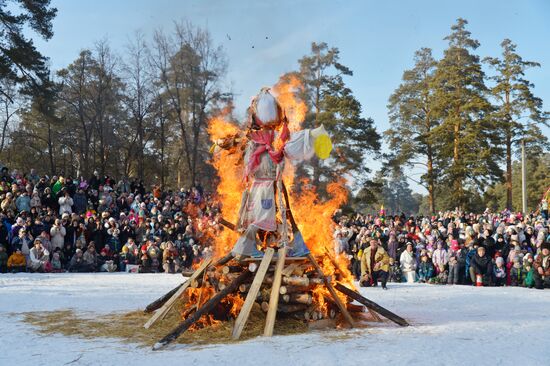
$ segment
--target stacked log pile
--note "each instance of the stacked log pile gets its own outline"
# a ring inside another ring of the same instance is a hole
[[[276,257],[273,249],[267,249],[265,255],[262,259],[249,258],[240,262],[229,257],[214,263],[206,261],[194,272],[188,280],[148,306],[145,311],[150,312],[156,311],[152,318],[145,324],[146,329],[152,326],[159,318],[163,318],[176,301],[189,300],[191,296],[185,296],[186,292],[198,293],[194,300],[184,304],[181,323],[152,348],[156,351],[174,340],[203,317],[215,314],[221,302],[232,303],[239,299],[239,309],[233,314],[225,313],[223,317],[218,316],[217,320],[228,320],[236,317],[232,337],[238,340],[248,319],[252,307],[255,303],[266,313],[265,336],[272,336],[275,319],[293,318],[306,322],[314,329],[341,326],[355,326],[355,320],[365,319],[365,312],[370,312],[370,320],[379,321],[378,313],[403,326],[408,325],[406,321],[384,308],[365,298],[340,282],[345,283],[338,268],[332,276],[325,276],[316,259],[312,257],[285,257],[286,249],[281,248]],[[340,298],[335,291],[340,292]]]

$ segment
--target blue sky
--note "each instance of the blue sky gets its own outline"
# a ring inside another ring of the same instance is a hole
[[[459,16],[469,20],[468,28],[481,45],[477,52],[482,57],[500,55],[500,41],[507,37],[517,44],[517,51],[524,59],[540,62],[542,67],[528,72],[527,78],[535,84],[535,95],[545,100],[545,110],[550,110],[550,2],[545,0],[483,0],[444,1],[440,0],[396,1],[288,0],[266,1],[235,1],[102,0],[87,1],[53,0],[53,5],[58,8],[58,15],[54,21],[54,37],[48,42],[36,41],[39,49],[50,58],[53,69],[64,67],[74,60],[81,49],[90,48],[99,39],[108,38],[114,50],[122,54],[129,38],[137,29],[150,36],[158,28],[171,29],[174,20],[189,20],[195,24],[207,27],[216,43],[224,46],[229,62],[227,83],[236,94],[237,111],[242,113],[253,95],[263,86],[274,84],[280,75],[297,68],[297,60],[308,52],[312,41],[323,41],[340,49],[341,62],[353,70],[354,76],[348,79],[348,83],[363,106],[365,116],[372,117],[380,132],[388,128],[387,105],[388,97],[399,84],[403,71],[412,66],[414,52],[423,46],[433,48],[435,57],[440,57],[447,44],[443,39],[450,31],[450,27]]]

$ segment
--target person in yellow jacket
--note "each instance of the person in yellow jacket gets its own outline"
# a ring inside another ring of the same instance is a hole
[[[382,246],[381,248],[378,239],[372,238],[370,241],[370,246],[364,250],[361,259],[361,276],[360,285],[364,287],[371,286],[377,287],[379,279],[381,282],[383,289],[387,289],[386,285],[389,274],[389,256]]]
[[[26,270],[26,260],[20,249],[18,248],[8,259],[7,265],[8,269],[8,271],[13,273],[18,272],[25,272]]]

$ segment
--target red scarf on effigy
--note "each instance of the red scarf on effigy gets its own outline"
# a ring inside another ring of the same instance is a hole
[[[275,131],[271,130],[264,130],[254,131],[249,134],[249,138],[258,145],[256,149],[252,154],[246,167],[245,176],[246,178],[251,174],[253,174],[260,164],[260,158],[263,153],[267,152],[273,162],[277,164],[281,162],[284,156],[284,148],[287,141],[289,140],[290,134],[287,123],[284,123],[278,140],[281,142],[279,149],[275,150],[273,146]]]

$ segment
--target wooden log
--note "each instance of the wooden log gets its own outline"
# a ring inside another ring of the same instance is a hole
[[[295,293],[301,293],[309,291],[315,287],[316,286],[301,286],[283,285],[285,286],[281,286],[279,292],[281,295]]]
[[[236,230],[236,225],[228,221],[221,217],[220,217],[218,221],[221,224],[231,230],[234,231]]]
[[[151,303],[145,308],[144,313],[150,313],[158,309],[164,305],[184,284],[185,283],[182,283],[167,293],[157,299]]]
[[[307,305],[303,304],[278,304],[277,310],[278,312],[287,313],[294,313],[300,311],[304,311],[307,307]]]
[[[290,276],[299,265],[298,263],[293,263],[283,269],[282,274],[284,276]]]
[[[243,271],[243,267],[239,266],[231,266],[227,265],[222,267],[222,273],[224,274],[235,273],[239,273]]]
[[[269,303],[267,301],[263,301],[261,304],[261,308],[263,312],[267,313],[269,309]]]
[[[251,286],[251,284],[250,284],[244,283],[246,284],[241,284],[239,287],[239,292],[243,293],[247,293],[249,290]]]
[[[287,249],[287,246],[279,249],[278,253],[278,257],[276,270],[274,276],[270,298],[269,307],[266,318],[266,322],[264,330],[264,336],[271,337],[273,333],[279,299],[279,290],[281,285],[282,273],[284,268]]]
[[[203,271],[209,266],[213,259],[205,259],[201,264],[197,270],[193,274],[164,304],[161,308],[158,309],[148,321],[144,324],[144,328],[147,329],[151,326],[160,318],[165,316],[177,300],[189,286],[191,282],[197,278],[202,275]]]
[[[288,277],[282,277],[281,282],[285,285],[296,286],[300,286],[304,287],[309,286],[311,280],[305,277],[290,276]],[[273,284],[274,278],[273,276],[269,276],[265,278],[265,283],[269,284]]]
[[[302,276],[309,277],[305,272],[306,272],[307,266],[303,265],[298,265],[294,270],[292,273],[292,275],[298,276]]]
[[[233,259],[234,257],[230,252],[223,257],[219,259],[214,263],[214,267],[217,267],[225,265],[227,263]]]
[[[363,305],[359,305],[348,303],[346,304],[346,308],[349,312],[358,313],[363,312],[365,311],[365,307]]]
[[[325,277],[323,272],[321,268],[313,256],[314,255],[309,254],[308,257],[310,261],[314,267],[317,271],[320,277],[324,279],[325,285],[329,291],[334,301],[345,319],[350,326],[350,327],[354,327],[354,323],[353,319],[339,298],[337,294],[329,280]]]
[[[326,282],[325,281],[329,283],[331,282],[331,278],[329,277],[324,278],[326,279],[320,278],[310,278],[308,279],[310,284],[317,285],[322,285]]]
[[[189,277],[196,271],[192,270],[185,270],[181,272],[182,276],[187,277]]]
[[[184,332],[203,316],[209,313],[229,294],[235,291],[241,284],[249,279],[251,274],[247,269],[223,290],[219,292],[211,298],[200,308],[188,318],[183,321],[168,334],[155,344],[152,349],[155,351],[162,348],[175,340]]]
[[[203,279],[202,278],[199,278],[192,280],[190,286],[188,287],[194,288],[198,288],[202,287],[203,283]]]
[[[285,303],[294,303],[305,304],[309,305],[312,304],[312,298],[311,294],[307,293],[290,293],[292,294],[288,294],[282,295],[282,298]]]
[[[296,262],[303,261],[307,259],[307,257],[286,257],[285,260],[285,262]],[[262,258],[251,257],[247,257],[242,259],[241,262],[245,263],[248,262],[260,262]],[[276,262],[277,260],[278,259],[274,258],[273,257],[272,262]]]
[[[274,253],[274,249],[268,248],[265,253],[264,258],[260,264],[260,265],[248,292],[247,296],[235,322],[232,333],[232,339],[239,339],[249,317],[252,307],[255,302],[261,286]]]
[[[259,266],[258,265],[256,262],[250,262],[248,266],[248,270],[253,273],[257,270]]]
[[[392,321],[401,326],[409,326],[409,323],[404,319],[385,308],[370,300],[364,297],[355,291],[354,291],[339,283],[334,286],[337,290],[350,297],[377,313],[387,318]]]

